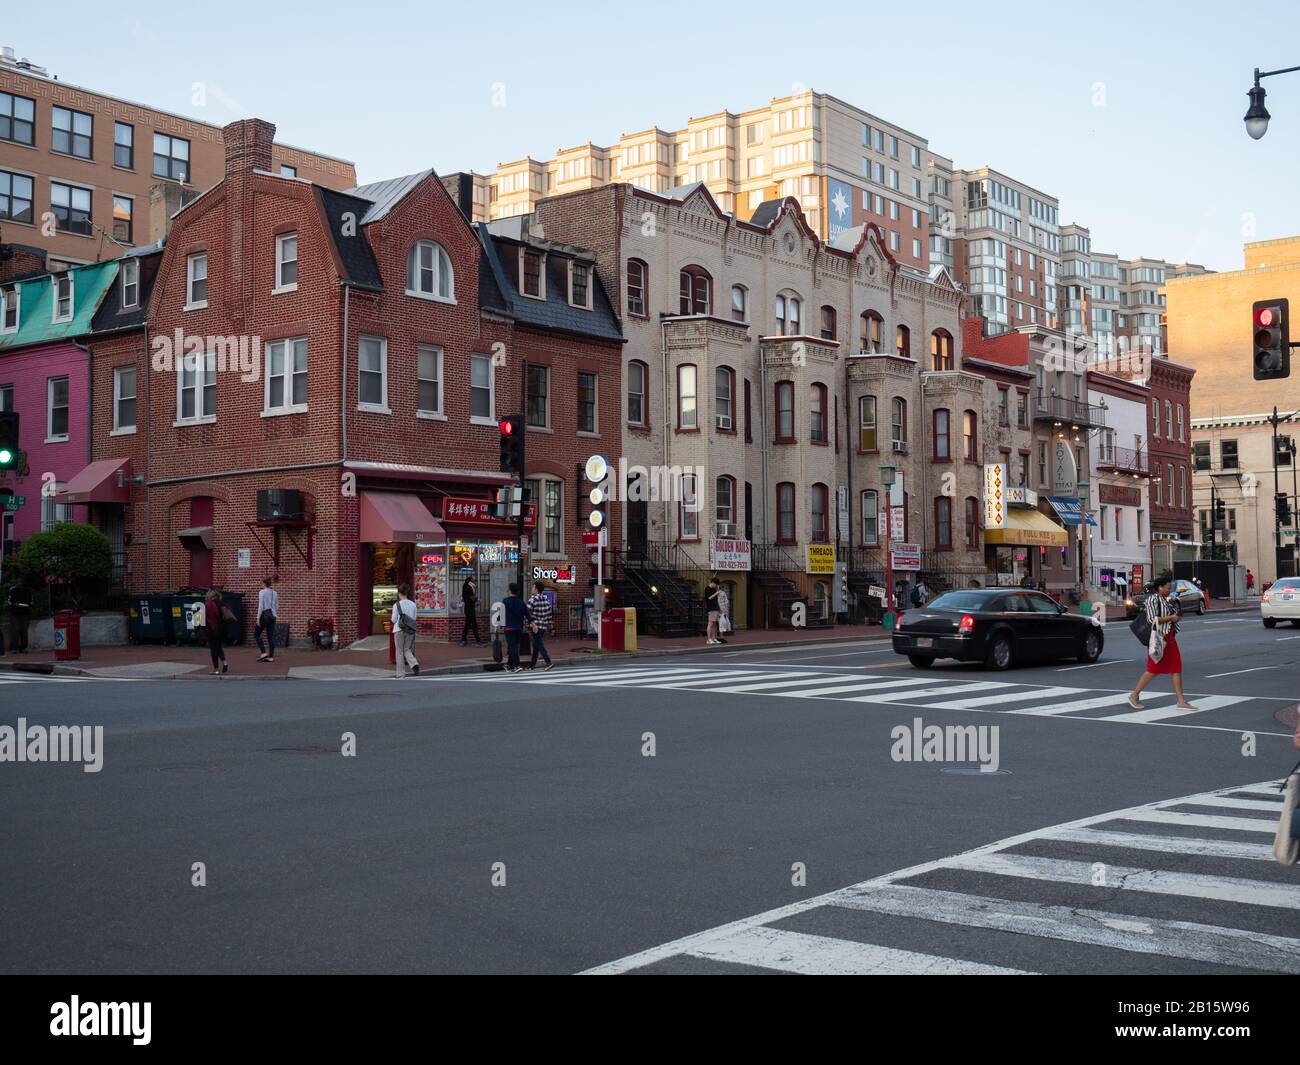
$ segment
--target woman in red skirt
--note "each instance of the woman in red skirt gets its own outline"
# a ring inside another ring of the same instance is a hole
[[[1169,598],[1171,577],[1163,576],[1153,582],[1152,591],[1145,602],[1145,609],[1152,631],[1148,646],[1147,668],[1128,697],[1128,704],[1135,709],[1142,709],[1140,694],[1156,675],[1170,675],[1179,709],[1195,710],[1195,706],[1187,701],[1183,692],[1181,655],[1176,640],[1176,627],[1179,616],[1176,605]]]

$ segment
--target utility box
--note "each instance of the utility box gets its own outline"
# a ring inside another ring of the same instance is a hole
[[[601,650],[606,651],[625,651],[626,629],[627,623],[626,618],[627,608],[608,608],[600,614],[601,636]]]
[[[636,608],[628,607],[622,609],[625,617],[624,632],[624,651],[635,652],[637,648],[637,615]]]

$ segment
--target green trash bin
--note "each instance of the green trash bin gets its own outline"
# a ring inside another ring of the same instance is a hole
[[[194,626],[195,616],[201,616],[206,591],[189,589],[174,594],[171,598],[172,606],[171,613],[176,642],[180,644],[206,644],[206,635],[203,628]]]
[[[233,621],[227,621],[223,631],[223,642],[228,645],[242,645],[245,641],[245,614],[244,593],[222,592],[222,599],[223,605],[229,608],[235,616]]]
[[[895,626],[897,615],[893,610],[888,610],[884,612],[882,619],[882,627],[884,632],[892,632]]]
[[[172,610],[172,596],[155,594],[135,597],[128,601],[128,641],[136,644],[148,642],[171,643],[175,639]]]
[[[1095,604],[1089,600],[1082,600],[1079,604],[1079,614],[1085,616],[1090,616],[1093,612]]]

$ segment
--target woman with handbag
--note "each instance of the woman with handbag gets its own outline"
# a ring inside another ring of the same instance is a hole
[[[234,612],[224,605],[219,591],[214,588],[207,593],[204,605],[204,628],[213,667],[211,675],[219,676],[229,670],[222,642],[226,622],[234,620]]]
[[[719,612],[718,629],[718,642],[725,645],[728,641],[722,637],[730,633],[732,629],[730,602],[729,595],[725,587],[719,583],[717,599]]]
[[[1154,581],[1145,603],[1145,619],[1150,631],[1148,639],[1148,656],[1146,669],[1127,699],[1128,705],[1137,711],[1142,708],[1140,694],[1156,675],[1169,675],[1177,698],[1177,708],[1195,711],[1195,706],[1187,701],[1182,688],[1182,669],[1181,656],[1176,640],[1177,623],[1180,617],[1176,602],[1169,597],[1171,578],[1163,575]]]
[[[260,654],[257,661],[274,662],[275,646],[275,631],[278,615],[278,594],[273,587],[273,579],[269,576],[263,579],[264,587],[258,591],[258,614],[255,629],[255,638]],[[267,638],[268,647],[263,641],[264,631]]]

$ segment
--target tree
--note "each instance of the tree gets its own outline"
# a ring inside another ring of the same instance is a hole
[[[78,593],[86,582],[110,578],[112,570],[112,557],[110,544],[106,536],[92,525],[61,523],[47,531],[31,534],[22,543],[18,553],[18,567],[28,580],[66,587],[76,610],[78,604]]]

